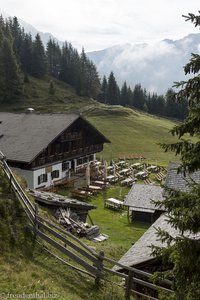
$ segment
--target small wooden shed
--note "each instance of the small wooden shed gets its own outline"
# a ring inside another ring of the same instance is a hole
[[[152,223],[164,212],[164,209],[159,208],[159,210],[153,202],[152,204],[152,200],[162,200],[163,198],[163,190],[160,186],[154,185],[134,184],[128,194],[124,202],[124,206],[128,206],[128,216],[132,221],[136,221]]]

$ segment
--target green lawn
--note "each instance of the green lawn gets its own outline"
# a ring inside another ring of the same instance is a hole
[[[72,87],[58,80],[54,79],[55,83],[56,92],[54,96],[48,95],[49,83],[52,78],[47,76],[43,79],[37,79],[30,76],[30,82],[24,84],[24,95],[17,101],[9,103],[1,103],[0,108],[1,111],[18,111],[25,112],[28,107],[33,107],[38,112],[73,112],[80,113],[84,116],[102,132],[112,143],[105,146],[105,150],[100,154],[106,159],[117,158],[119,153],[137,153],[144,154],[147,158],[149,162],[162,164],[166,166],[170,160],[177,160],[172,153],[164,153],[158,144],[163,142],[167,143],[176,140],[169,134],[169,130],[174,126],[173,122],[167,119],[157,117],[141,112],[119,106],[112,106],[99,103],[93,99],[86,97],[81,97],[77,95]]]
[[[48,96],[49,77],[42,80],[30,78],[31,82],[26,84],[24,96],[19,102],[1,106],[1,111],[24,111],[28,107],[32,106],[39,112],[80,112],[110,140],[112,144],[107,144],[101,154],[106,160],[117,159],[119,153],[139,153],[144,155],[149,162],[166,166],[170,160],[177,159],[170,153],[164,153],[157,143],[173,142],[174,138],[169,134],[169,130],[173,127],[174,123],[166,119],[156,117],[126,108],[116,106],[112,107],[98,103],[92,99],[84,98],[77,96],[72,88],[56,80],[56,96]],[[2,190],[4,202],[6,209],[5,217],[0,220],[0,232],[1,236],[0,245],[4,245],[6,240],[7,250],[0,249],[0,293],[20,293],[49,292],[57,294],[59,300],[100,299],[123,299],[124,293],[122,289],[107,283],[98,290],[94,287],[94,280],[86,276],[81,275],[53,259],[36,244],[26,246],[26,240],[22,239],[22,218],[18,219],[12,205],[8,206],[7,192]],[[144,232],[148,228],[148,224],[137,223],[129,224],[126,211],[115,211],[104,208],[104,198],[113,197],[119,198],[127,194],[128,189],[117,186],[113,186],[106,191],[88,200],[97,206],[97,210],[92,210],[90,214],[94,223],[100,226],[101,232],[110,236],[106,242],[96,243],[85,240],[87,244],[95,247],[97,251],[103,250],[107,256],[118,260]],[[13,231],[17,240],[17,250],[13,246]],[[48,217],[53,218],[49,211],[43,209],[43,213]],[[3,200],[0,198],[0,215],[3,205]],[[18,200],[14,199],[15,206]],[[0,179],[0,187],[2,183]]]
[[[105,190],[94,197],[90,197],[86,202],[96,205],[97,208],[90,211],[89,215],[91,216],[92,220],[95,225],[99,225],[101,233],[107,234],[109,237],[109,239],[103,242],[98,243],[87,241],[89,240],[84,239],[84,242],[95,247],[97,251],[103,250],[106,256],[110,257],[117,260],[128,250],[135,241],[139,239],[149,226],[149,224],[143,223],[129,223],[127,216],[127,210],[115,210],[107,208],[104,208],[104,200],[111,197],[123,200],[125,196],[129,193],[130,188],[122,187],[115,185]],[[70,197],[69,189],[59,188],[56,192]],[[89,217],[87,221],[90,225]]]
[[[102,106],[91,111],[86,114],[87,119],[99,129],[111,142],[111,144],[105,144],[103,153],[99,153],[109,161],[113,158],[117,158],[119,153],[136,153],[143,154],[150,163],[167,166],[168,162],[177,159],[172,153],[165,153],[158,144],[161,143],[175,142],[175,138],[170,135],[169,131],[176,124],[167,119],[157,117],[136,111],[127,108]]]
[[[69,267],[64,265],[51,256],[35,242],[30,233],[26,228],[26,217],[18,201],[9,189],[9,185],[6,181],[2,173],[0,171],[0,213],[2,217],[0,220],[0,232],[1,236],[0,245],[0,299],[15,299],[8,294],[22,294],[24,293],[28,295],[36,293],[47,299],[49,293],[59,300],[71,300],[92,299],[103,300],[107,299],[120,300],[124,299],[124,289],[106,281],[99,289],[95,286],[93,278],[87,276],[76,272]],[[100,244],[83,239],[86,243],[96,248],[96,251],[104,250],[106,256],[118,260],[122,254],[130,248],[131,244],[141,236],[148,225],[140,224],[129,225],[127,219],[126,212],[120,212],[104,209],[104,197],[123,197],[128,191],[127,187],[122,189],[118,186],[110,188],[105,192],[89,200],[99,207],[91,212],[91,216],[95,224],[98,224],[101,228],[101,232],[108,234],[110,239]],[[39,212],[52,220],[54,219],[52,212],[40,206]],[[115,278],[114,280],[121,284],[121,280]],[[33,299],[29,295],[27,299]],[[65,258],[68,261],[73,264],[73,262]]]

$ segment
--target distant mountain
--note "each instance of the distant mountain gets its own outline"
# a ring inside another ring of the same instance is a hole
[[[42,41],[45,47],[49,39],[51,38],[51,39],[56,41],[62,48],[63,42],[59,40],[50,33],[47,32],[45,33],[42,32],[37,30],[35,27],[28,23],[20,19],[16,16],[21,27],[23,27],[26,33],[30,33],[34,39],[37,33],[39,33]],[[8,18],[12,18],[15,16],[12,16],[5,12],[0,9],[0,16],[1,14],[4,18],[4,19]]]
[[[125,80],[132,88],[135,84],[139,83],[149,91],[153,92],[164,93],[168,88],[172,87],[174,82],[186,79],[184,74],[183,67],[189,60],[191,56],[191,53],[200,53],[200,33],[197,34],[191,34],[179,40],[172,40],[166,39],[154,44],[137,44],[133,45],[129,44],[119,45],[99,51],[91,52],[87,53],[87,55],[96,65],[99,72],[100,76],[109,75],[110,71],[113,71],[120,86]]]

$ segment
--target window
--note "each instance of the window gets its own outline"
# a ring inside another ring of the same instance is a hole
[[[64,161],[62,164],[62,171],[68,170],[70,167],[70,163],[68,161]]]
[[[83,163],[87,163],[88,161],[87,157],[84,157],[83,159]]]
[[[94,159],[94,155],[90,155],[89,157],[89,161],[93,161]]]
[[[83,161],[82,158],[79,158],[77,161],[77,166],[82,165]]]
[[[44,182],[47,182],[47,174],[43,174],[39,176],[38,177],[38,185]]]
[[[57,178],[59,178],[59,170],[55,170],[51,172],[51,177],[52,179]]]

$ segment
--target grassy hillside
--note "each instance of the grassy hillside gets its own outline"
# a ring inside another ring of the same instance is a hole
[[[58,262],[42,249],[34,240],[30,232],[26,230],[26,218],[13,194],[9,191],[9,186],[0,171],[0,268],[3,272],[0,272],[0,297],[10,293],[18,294],[23,293],[31,294],[35,292],[56,294],[58,300],[67,299],[71,300],[86,299],[124,299],[124,294],[122,289],[107,283],[97,290],[94,285],[94,280],[86,276],[81,275]],[[174,124],[169,120],[152,116],[123,107],[103,105],[91,99],[77,96],[71,87],[59,81],[55,81],[56,93],[53,97],[48,94],[50,78],[42,80],[30,78],[30,83],[26,83],[24,89],[24,95],[19,102],[0,105],[0,111],[17,111],[24,112],[27,107],[33,107],[38,112],[80,112],[106,136],[110,139],[111,143],[106,145],[104,151],[100,154],[109,161],[112,158],[117,159],[119,153],[140,153],[147,157],[148,161],[165,165],[175,158],[170,154],[165,154],[157,144],[161,142],[168,142],[174,140],[168,132]],[[138,239],[146,229],[145,225],[141,225],[128,226],[125,213],[105,211],[103,207],[102,195],[92,200],[100,208],[91,212],[94,222],[100,225],[103,232],[110,236],[109,243],[105,242],[96,246],[97,250],[103,249],[107,255],[118,258],[130,247],[131,243]],[[107,192],[118,195],[122,191],[117,189]]]
[[[105,158],[109,160],[113,158],[117,158],[119,153],[126,153],[124,154],[137,153],[142,154],[146,157],[148,161],[155,164],[158,163],[166,166],[170,160],[178,159],[171,153],[164,153],[158,144],[161,143],[166,143],[175,141],[174,137],[169,134],[169,130],[175,125],[172,121],[162,118],[157,117],[129,109],[115,106],[116,107],[110,107],[102,105],[86,113],[88,120],[96,126],[111,142],[111,144],[107,144],[102,154]]]
[[[12,299],[16,298],[33,299],[30,295],[35,293],[44,299],[52,298],[62,300],[67,300],[95,299],[99,300],[108,299],[124,299],[124,294],[123,289],[106,282],[101,288],[97,289],[92,278],[77,272],[59,262],[44,250],[41,246],[36,243],[32,234],[27,228],[27,218],[18,201],[10,189],[9,184],[5,178],[0,167],[0,271],[0,299]],[[18,295],[20,296],[13,296],[10,294]],[[23,293],[28,296],[23,296]]]
[[[87,97],[81,97],[76,94],[74,89],[70,86],[61,81],[54,79],[53,80],[55,84],[55,95],[49,95],[49,83],[53,79],[47,76],[43,79],[37,79],[29,76],[29,83],[24,83],[24,92],[22,96],[19,100],[15,101],[10,101],[10,103],[1,103],[0,108],[3,111],[25,111],[29,107],[34,107],[35,110],[39,112],[52,112],[75,111],[80,111],[87,106],[89,106],[95,102]]]
[[[174,126],[173,122],[166,119],[157,117],[119,106],[110,106],[101,104],[92,99],[85,97],[77,96],[73,88],[66,84],[54,79],[56,92],[52,97],[48,92],[51,78],[47,77],[42,80],[40,80],[30,77],[30,82],[25,84],[24,89],[24,95],[19,102],[15,102],[1,105],[0,108],[3,111],[25,111],[27,107],[33,107],[38,112],[78,112],[83,114],[84,116],[110,139],[111,143],[105,146],[105,149],[102,154],[105,159],[109,160],[113,158],[117,158],[119,153],[141,153],[147,158],[149,162],[167,165],[169,161],[175,159],[171,153],[164,153],[157,143],[171,142],[175,139],[169,134],[169,130]]]

